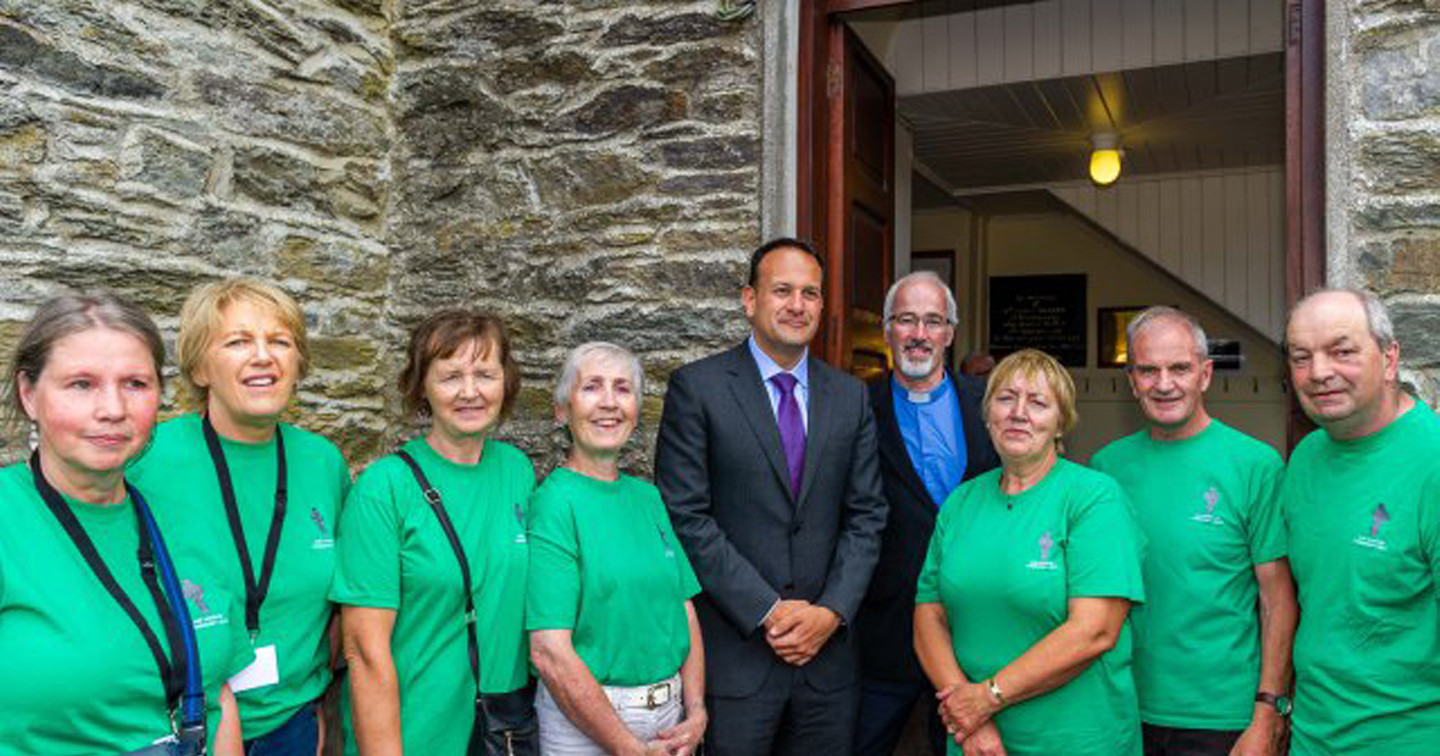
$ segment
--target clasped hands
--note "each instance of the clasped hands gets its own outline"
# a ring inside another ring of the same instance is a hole
[[[1002,708],[985,685],[961,682],[937,691],[938,709],[942,721],[947,731],[962,748],[965,756],[1004,756],[1005,751],[996,728],[991,720],[992,716]]]
[[[817,654],[840,625],[840,616],[833,610],[798,599],[786,599],[780,601],[764,622],[766,639],[776,654],[785,662],[798,667],[806,664]]]

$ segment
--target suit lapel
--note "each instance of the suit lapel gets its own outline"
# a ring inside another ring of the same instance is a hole
[[[807,403],[806,455],[800,493],[796,505],[803,504],[817,474],[820,463],[821,451],[832,424],[828,413],[819,404],[819,397],[823,396],[828,389],[828,378],[824,369],[816,359],[810,359],[807,368],[809,381]]]
[[[982,472],[982,465],[988,470],[987,462],[994,453],[990,447],[990,437],[984,423],[981,395],[974,390],[970,390],[957,378],[952,377],[952,384],[955,388],[956,400],[959,407],[964,432],[967,457],[966,471],[961,482],[971,479]]]
[[[877,432],[881,453],[890,456],[892,466],[899,471],[902,481],[910,488],[915,500],[929,505],[927,513],[934,516],[936,505],[915,468],[898,425],[898,420],[894,407],[893,380],[887,375],[881,387],[881,404],[876,410]]]
[[[729,388],[740,409],[740,413],[756,438],[757,442],[787,494],[790,489],[788,470],[785,460],[777,422],[765,387],[762,382],[758,367],[749,353],[748,344],[742,343],[732,354]]]

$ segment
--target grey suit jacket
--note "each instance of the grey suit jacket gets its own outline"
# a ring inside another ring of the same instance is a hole
[[[746,696],[758,690],[774,667],[786,665],[772,651],[758,627],[777,598],[801,598],[837,611],[845,624],[815,658],[798,672],[816,689],[833,690],[856,682],[858,663],[855,636],[850,630],[877,559],[886,510],[879,480],[874,418],[862,383],[816,359],[809,360],[808,434],[804,475],[799,497],[792,496],[775,414],[747,344],[736,348],[684,366],[670,376],[656,449],[656,481],[680,539],[704,590],[695,602],[705,641],[708,692],[725,697]]]

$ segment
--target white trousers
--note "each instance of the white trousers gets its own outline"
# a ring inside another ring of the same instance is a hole
[[[683,718],[684,707],[679,674],[668,679],[670,686],[670,699],[652,709],[645,705],[645,691],[652,686],[625,687],[601,686],[621,721],[641,742],[650,742],[661,732],[679,723]],[[567,718],[542,681],[539,685],[536,701],[541,756],[607,756],[607,752]]]

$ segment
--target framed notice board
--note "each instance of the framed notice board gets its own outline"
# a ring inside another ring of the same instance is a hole
[[[1040,349],[1050,354],[1067,367],[1086,367],[1087,345],[1087,277],[1083,274],[1008,276],[990,277],[989,282],[989,349],[997,359],[1024,348]]]

